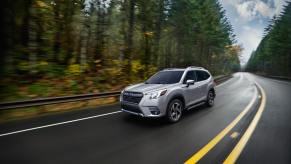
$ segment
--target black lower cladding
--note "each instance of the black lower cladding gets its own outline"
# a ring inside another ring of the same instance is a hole
[[[122,109],[132,112],[137,113],[142,113],[138,106],[134,105],[133,105],[122,103],[121,106]]]

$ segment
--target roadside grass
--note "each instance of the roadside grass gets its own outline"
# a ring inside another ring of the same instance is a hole
[[[64,77],[56,79],[50,78],[43,78],[36,80],[38,81],[31,82],[20,80],[19,81],[12,79],[6,79],[6,81],[0,83],[0,102],[18,101],[27,100],[38,98],[52,97],[61,96],[67,96],[79,94],[98,93],[108,91],[115,91],[120,90],[128,84],[128,83],[121,84],[117,83],[114,84],[100,80],[100,77],[77,77],[79,78],[71,77]]]
[[[18,76],[10,77],[3,78],[0,82],[0,102],[6,102],[27,100],[39,98],[66,96],[82,94],[93,93],[97,93],[115,91],[121,90],[130,83],[135,83],[139,81],[133,81],[129,82],[122,80],[112,80],[112,75],[111,77],[110,71],[106,71],[101,75],[97,76],[94,74],[81,75],[77,76],[67,75],[60,76],[52,75],[47,75],[34,78],[22,77]],[[0,111],[0,123],[9,121],[22,119],[35,117],[62,112],[85,109],[102,105],[111,104],[117,102],[117,98],[111,97],[113,98],[106,98],[82,101],[49,105],[40,106],[36,107],[22,108]],[[136,79],[140,81],[140,79]]]
[[[85,110],[96,107],[96,106],[107,105],[115,103],[119,100],[115,97],[110,97],[112,98],[105,98],[89,100],[75,102],[56,104],[50,105],[46,105],[37,107],[21,108],[9,110],[0,111],[0,123],[8,122],[11,121],[24,119],[42,116],[60,113],[65,112],[80,110]]]

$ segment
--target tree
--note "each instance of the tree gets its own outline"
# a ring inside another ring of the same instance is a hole
[[[265,35],[264,37],[258,46],[255,52],[253,52],[251,57],[248,62],[246,67],[248,71],[265,73],[266,74],[286,76],[291,76],[291,54],[290,50],[291,46],[291,36],[290,34],[291,30],[290,26],[291,22],[291,2],[287,2],[287,4],[284,8],[280,15],[274,17],[270,20],[269,24],[265,29]]]
[[[28,75],[33,71],[35,77],[44,76],[57,70],[65,75],[71,67],[80,68],[81,74],[88,72],[94,74],[105,71],[109,68],[118,70],[122,67],[121,74],[126,75],[126,81],[130,82],[137,74],[141,78],[146,78],[157,68],[161,69],[165,67],[186,67],[190,65],[194,65],[206,67],[216,74],[228,73],[239,66],[238,56],[240,52],[232,50],[236,43],[232,28],[220,3],[216,0],[117,0],[113,1],[103,0],[94,0],[90,1],[80,0],[17,0],[13,3],[9,3],[10,8],[2,10],[10,19],[4,20],[8,27],[4,28],[7,33],[4,42],[5,48],[5,67],[11,67],[15,74]],[[277,40],[283,40],[279,29],[283,29],[287,33],[289,29],[282,24],[288,24],[289,20],[282,17],[273,20],[281,23],[275,23],[268,29],[268,33],[280,33],[280,35],[266,36],[266,45],[261,47],[267,47],[271,51],[277,51],[274,47],[280,47],[280,54],[288,53],[284,48],[288,42],[288,39],[278,44]],[[288,58],[288,55],[281,55],[282,60]],[[265,54],[270,51],[262,50]],[[269,65],[267,60],[264,65]],[[119,64],[115,65],[118,60]],[[272,64],[277,67],[281,66]],[[254,60],[257,58],[255,54]]]

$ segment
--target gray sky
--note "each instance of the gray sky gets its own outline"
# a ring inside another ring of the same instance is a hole
[[[219,0],[226,11],[226,14],[234,29],[234,33],[235,33],[237,37],[238,44],[242,44],[244,50],[242,53],[241,64],[245,64],[249,58],[252,51],[256,49],[262,38],[264,29],[268,25],[268,21],[275,15],[279,14],[281,12],[283,5],[287,2],[284,0]]]

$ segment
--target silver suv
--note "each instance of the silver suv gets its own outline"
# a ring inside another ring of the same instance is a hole
[[[176,122],[180,120],[183,110],[188,110],[197,106],[204,104],[208,106],[214,106],[215,90],[215,83],[212,76],[205,68],[191,66],[185,69],[175,68],[165,69],[156,73],[145,82],[134,85],[129,86],[124,89],[121,93],[120,99],[122,111],[136,115],[144,117],[159,117],[166,116],[170,122]]]

